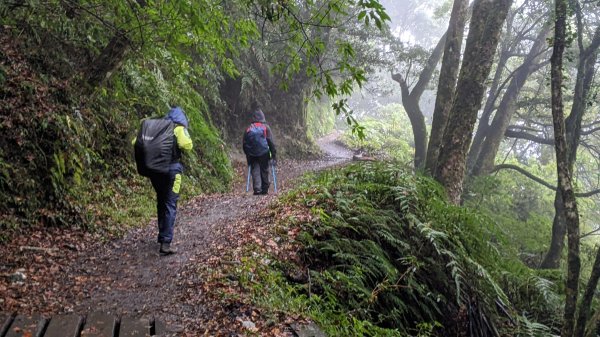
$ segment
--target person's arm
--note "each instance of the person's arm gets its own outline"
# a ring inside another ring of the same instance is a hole
[[[186,128],[180,125],[177,125],[174,130],[174,133],[177,140],[178,147],[182,150],[186,151],[190,151],[193,147],[192,139],[191,138]]]

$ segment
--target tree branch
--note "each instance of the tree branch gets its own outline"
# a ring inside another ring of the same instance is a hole
[[[583,130],[581,131],[581,135],[589,135],[595,132],[600,130],[600,125],[599,127],[591,128],[592,129]]]
[[[510,138],[522,139],[532,141],[541,144],[550,145],[554,145],[554,138],[545,138],[533,135],[529,133],[525,132],[526,131],[537,132],[541,132],[541,131],[521,126],[512,126],[506,130],[504,136]],[[592,134],[600,130],[600,126],[581,131],[581,136],[587,136]],[[590,124],[591,125],[598,123],[596,122]],[[524,131],[518,131],[519,130],[526,130]]]
[[[584,238],[588,236],[595,235],[596,235],[596,233],[600,232],[600,228],[594,230],[584,234],[580,236],[580,238]]]
[[[392,72],[391,75],[392,79],[398,83],[400,83],[399,84],[401,88],[401,93],[403,97],[408,97],[410,94],[410,92],[407,84],[404,78],[401,74]]]
[[[524,175],[534,181],[554,191],[557,191],[557,187],[536,176],[524,169],[518,166],[510,164],[499,164],[501,165],[496,165],[493,169],[491,173],[496,172],[503,169],[511,169],[516,171]],[[589,197],[600,193],[600,189],[597,189],[586,192],[575,193],[575,197]]]
[[[554,143],[554,139],[549,139],[536,136],[525,132],[508,129],[505,132],[505,137],[512,138],[523,139],[535,142],[541,144],[549,145],[553,145]]]
[[[415,95],[418,99],[422,95],[431,79],[433,73],[443,53],[445,42],[447,35],[447,30],[442,36],[435,47],[427,61],[426,65],[422,71],[419,77],[418,81],[413,88],[411,95]]]

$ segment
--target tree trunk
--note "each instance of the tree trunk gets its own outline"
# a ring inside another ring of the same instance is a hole
[[[555,269],[559,267],[562,252],[564,245],[564,241],[566,233],[566,229],[564,215],[564,204],[559,190],[557,190],[555,194],[554,206],[555,210],[555,215],[553,221],[551,243],[549,249],[540,266],[541,269]]]
[[[598,282],[600,278],[600,249],[598,249],[591,274],[579,307],[579,313],[578,318],[576,324],[574,335],[576,337],[583,337],[586,329],[587,323],[590,317],[590,308],[597,286]]]
[[[409,99],[405,107],[412,126],[413,136],[415,143],[415,148],[414,167],[418,169],[423,167],[426,155],[427,147],[427,129],[424,116],[420,109],[418,102],[413,99]]]
[[[581,127],[581,116],[583,115],[585,107],[585,99],[589,92],[594,73],[594,67],[592,62],[587,62],[586,71],[579,70],[576,82],[582,84],[581,86],[576,84],[574,99],[571,113],[567,119],[566,125],[569,171],[573,171],[579,140],[579,134]],[[553,221],[551,242],[548,250],[540,266],[541,269],[557,269],[560,265],[560,260],[564,244],[565,235],[567,231],[566,226],[563,203],[559,190],[555,194],[555,201],[554,203],[555,213]],[[584,96],[580,96],[580,91],[585,91]]]
[[[510,7],[513,0],[475,0],[464,57],[457,85],[456,94],[450,113],[448,125],[444,135],[436,169],[435,177],[445,187],[451,202],[455,204],[459,203],[462,190],[462,183],[464,178],[466,157],[478,111],[481,106],[486,80],[490,72],[500,33]]]
[[[580,54],[572,108],[568,118],[566,120],[566,134],[567,140],[569,170],[572,172],[576,158],[577,149],[579,144],[583,114],[585,113],[586,104],[586,100],[589,94],[595,70],[594,68],[600,42],[600,26],[598,26],[588,48],[584,48],[580,39],[579,44]],[[555,213],[552,232],[553,233],[549,249],[541,265],[542,269],[554,269],[559,267],[561,253],[564,246],[564,238],[566,231],[565,215],[561,213],[565,211],[555,203]],[[581,35],[583,30],[580,23],[578,29]],[[560,198],[558,190],[556,193],[555,200]]]
[[[411,93],[405,81],[401,76],[392,73],[392,78],[399,83],[401,90],[402,103],[411,123],[413,134],[415,152],[414,161],[414,167],[417,168],[422,167],[425,158],[427,142],[427,131],[424,117],[419,105],[420,94],[415,96],[415,90]]]
[[[448,28],[437,91],[435,106],[433,116],[432,125],[425,165],[427,171],[434,172],[444,131],[448,120],[448,115],[454,94],[457,77],[460,64],[461,48],[467,16],[468,0],[455,0],[452,11]]]
[[[435,69],[442,56],[444,46],[447,34],[447,31],[441,38],[429,57],[425,66],[420,74],[417,82],[414,87],[410,90],[405,79],[399,74],[392,74],[392,79],[400,84],[401,89],[402,99],[402,103],[410,120],[413,133],[415,152],[414,164],[416,169],[424,168],[427,152],[427,131],[424,117],[419,105],[420,99],[432,77]]]
[[[511,120],[512,116],[516,110],[517,99],[528,77],[539,68],[538,61],[542,51],[546,45],[546,39],[550,30],[547,25],[539,33],[531,49],[523,63],[514,73],[510,82],[502,98],[490,127],[481,146],[479,153],[478,158],[473,166],[471,174],[475,176],[490,173],[494,166],[494,162],[505,133]]]
[[[495,110],[497,99],[503,89],[504,85],[502,81],[502,76],[506,68],[506,65],[510,57],[512,49],[518,44],[518,41],[511,40],[510,36],[516,12],[511,14],[510,11],[506,21],[506,37],[502,40],[502,44],[500,50],[495,72],[481,116],[479,119],[476,131],[471,144],[467,158],[467,174],[470,174],[480,152],[485,138],[490,127],[490,121],[492,114]]]
[[[123,62],[130,46],[130,42],[125,32],[119,29],[98,56],[89,66],[85,71],[84,77],[91,88],[96,88],[112,75],[121,65]]]
[[[586,332],[585,337],[597,337],[597,331],[600,330],[600,311],[596,310],[594,314],[588,323],[588,327],[586,328]]]
[[[490,127],[490,121],[492,113],[495,111],[495,107],[496,101],[500,93],[500,86],[503,73],[507,62],[509,58],[508,50],[503,49],[500,53],[496,68],[495,74],[490,87],[488,96],[485,103],[481,117],[479,119],[476,131],[467,158],[467,171],[470,172],[475,164],[480,152],[484,140]]]
[[[566,27],[567,5],[566,0],[556,0],[555,18],[555,31],[551,64],[551,85],[552,109],[557,167],[558,185],[563,201],[567,226],[568,250],[566,293],[563,324],[561,332],[561,337],[573,337],[575,317],[580,269],[579,242],[579,216],[571,180],[572,176],[569,165],[562,97],[562,86],[563,64],[562,60],[566,42]]]

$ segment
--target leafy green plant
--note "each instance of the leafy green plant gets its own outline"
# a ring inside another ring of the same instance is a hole
[[[307,106],[307,127],[308,125],[307,133],[312,139],[316,139],[326,135],[334,129],[335,118],[335,114],[330,108],[329,104],[322,102],[317,102],[310,100]]]
[[[350,130],[346,131],[342,140],[346,145],[355,150],[364,152],[369,155],[405,162],[410,162],[414,151],[411,147],[412,139],[412,133],[409,122],[403,107],[399,104],[389,104],[378,109],[370,114],[358,119],[359,123],[364,127],[364,139],[357,137]]]
[[[268,287],[257,286],[254,290],[262,304],[280,309],[286,308],[307,315],[317,322],[332,336],[355,335],[378,336],[442,336],[455,334],[466,329],[474,336],[520,335],[525,336],[549,336],[553,332],[552,319],[560,316],[560,296],[553,280],[530,269],[522,263],[497,224],[488,217],[467,208],[452,206],[446,202],[442,188],[432,180],[406,172],[389,163],[364,163],[310,177],[298,191],[287,196],[284,202],[309,211],[313,218],[306,222],[290,219],[282,220],[283,232],[299,226],[301,230],[297,242],[302,260],[300,266],[282,262],[275,270],[265,268]],[[291,270],[305,269],[309,276],[307,282],[285,277]],[[528,315],[520,315],[525,309]]]
[[[76,225],[95,230],[113,230],[146,222],[153,211],[152,193],[148,183],[135,174],[131,141],[142,117],[164,115],[170,103],[184,106],[190,121],[190,132],[195,144],[195,151],[186,159],[187,173],[183,197],[196,193],[225,190],[232,178],[232,170],[220,136],[207,114],[207,100],[219,100],[218,88],[213,85],[223,73],[234,73],[224,54],[235,55],[248,36],[256,33],[250,21],[241,19],[230,23],[222,8],[207,6],[208,2],[161,4],[145,7],[117,1],[68,3],[52,1],[41,3],[34,2],[12,8],[8,18],[6,8],[9,4],[0,3],[0,12],[7,26],[0,35],[3,50],[0,57],[3,73],[2,97],[16,97],[10,101],[2,101],[1,115],[6,118],[1,156],[2,179],[0,183],[0,225],[2,229],[16,229],[21,225]],[[103,86],[87,88],[84,74],[96,63],[95,58],[102,52],[98,47],[107,46],[118,29],[127,31],[128,44],[126,49],[144,52],[126,53],[121,66],[108,75]],[[204,16],[191,29],[187,20],[199,19],[196,15]],[[228,39],[221,39],[215,29],[227,35]],[[186,11],[191,6],[202,11]],[[207,34],[203,28],[218,35]]]

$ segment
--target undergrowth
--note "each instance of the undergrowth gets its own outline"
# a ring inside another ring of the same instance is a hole
[[[119,73],[114,75],[106,86],[84,95],[78,86],[81,81],[64,63],[82,59],[86,49],[78,45],[62,51],[58,45],[39,48],[44,40],[39,41],[26,34],[33,28],[37,34],[49,34],[53,26],[43,26],[37,20],[18,23],[29,26],[24,32],[6,26],[0,32],[0,130],[4,135],[0,141],[0,241],[6,240],[23,228],[38,226],[66,226],[117,234],[131,226],[146,224],[155,211],[154,193],[149,182],[135,172],[131,141],[143,117],[163,117],[172,103],[182,106],[188,115],[190,126],[189,131],[194,143],[194,151],[183,159],[186,168],[182,191],[183,198],[200,193],[226,190],[232,178],[232,170],[223,142],[208,116],[206,99],[218,97],[217,89],[189,79],[198,74],[191,64],[176,58],[164,49],[156,48],[141,58],[132,59],[126,62]],[[216,74],[211,75],[207,66],[202,80],[215,82]]]
[[[363,163],[332,171],[327,171],[309,179],[295,191],[287,195],[274,218],[279,219],[276,235],[285,236],[297,230],[299,234],[290,236],[298,250],[297,259],[279,259],[274,263],[262,266],[262,282],[249,282],[256,301],[275,311],[294,312],[308,317],[315,321],[331,336],[548,336],[555,331],[554,321],[560,316],[560,298],[553,273],[540,274],[522,264],[497,223],[470,209],[449,205],[440,186],[429,178],[414,175],[391,163]],[[297,216],[303,212],[311,216]],[[289,209],[297,210],[289,215]]]
[[[406,126],[411,124],[401,104],[388,104],[370,112],[370,114],[360,118],[361,125],[365,127],[365,137],[362,139],[354,135],[350,129],[346,130],[341,140],[346,146],[353,150],[363,152],[364,154],[403,162],[408,162],[412,161],[412,155],[414,151],[412,147],[413,139],[412,130]]]

